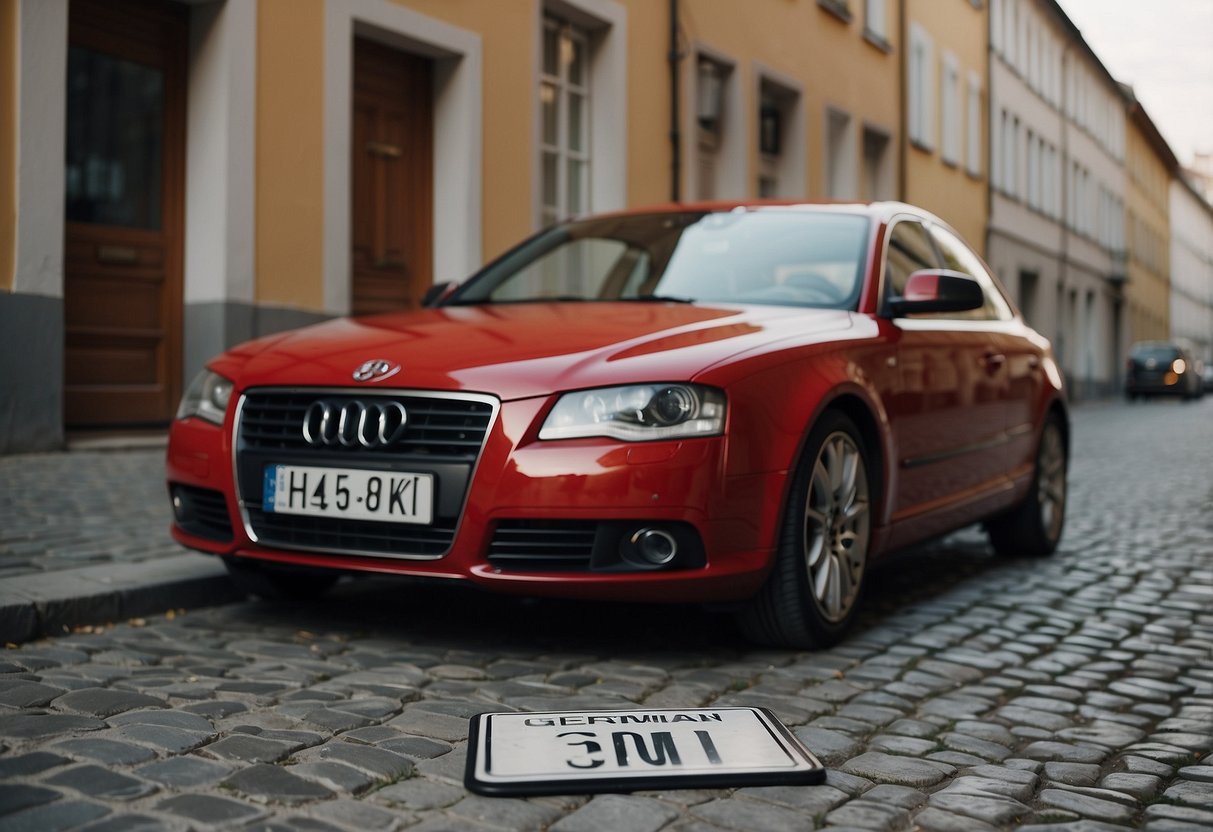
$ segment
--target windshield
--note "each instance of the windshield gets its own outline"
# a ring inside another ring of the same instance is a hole
[[[540,233],[469,280],[448,302],[454,304],[547,301],[595,301],[662,300],[748,304],[769,304],[851,309],[857,306],[865,263],[868,219],[855,215],[800,211],[736,211],[716,213],[689,212],[615,216],[569,222]]]

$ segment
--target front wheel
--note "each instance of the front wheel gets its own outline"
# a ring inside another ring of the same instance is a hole
[[[810,433],[801,462],[796,470],[771,574],[759,593],[738,614],[739,625],[747,637],[762,643],[795,648],[825,647],[839,640],[852,619],[860,599],[867,568],[871,521],[868,458],[865,442],[852,421],[840,412],[827,412]]]
[[[1066,509],[1068,456],[1061,419],[1056,413],[1051,413],[1046,419],[1040,438],[1031,488],[1021,504],[1007,513],[987,522],[986,527],[991,543],[998,554],[1004,556],[1044,557],[1053,553],[1061,537]]]

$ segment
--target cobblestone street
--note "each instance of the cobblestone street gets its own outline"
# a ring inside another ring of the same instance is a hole
[[[0,655],[0,830],[136,830],[229,828],[279,830],[679,830],[907,829],[1194,830],[1213,829],[1213,397],[1196,403],[1094,404],[1074,409],[1069,524],[1059,553],[1044,561],[997,560],[976,529],[903,554],[873,575],[858,628],[835,649],[810,653],[757,649],[740,639],[729,616],[690,608],[529,601],[434,584],[378,579],[345,582],[321,602],[307,607],[248,602],[148,616],[12,647]],[[628,708],[752,705],[771,708],[830,767],[826,785],[508,799],[473,796],[462,787],[469,717],[483,711]],[[0,512],[9,515],[0,534],[0,576],[46,571],[45,557],[96,562],[181,554],[166,538],[168,506],[160,481],[160,454],[140,451],[89,455],[59,454],[4,460]],[[62,514],[38,520],[40,493]]]

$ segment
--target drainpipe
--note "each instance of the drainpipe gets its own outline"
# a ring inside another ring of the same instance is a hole
[[[907,192],[908,182],[907,164],[908,156],[908,72],[910,58],[908,40],[908,26],[906,18],[906,0],[899,0],[898,6],[899,22],[899,32],[901,59],[899,108],[900,128],[898,171],[898,199],[904,202],[908,201],[909,196]]]
[[[986,179],[986,202],[985,257],[990,258],[993,239],[994,176],[994,147],[996,123],[995,114],[995,98],[993,86],[993,63],[995,59],[992,40],[993,10],[987,5],[986,19],[987,23],[987,53],[985,63],[986,117],[985,121],[987,136],[985,173]],[[1022,300],[1022,287],[1016,274],[1016,283]]]
[[[1070,105],[1069,96],[1069,68],[1070,43],[1067,38],[1061,57],[1062,71],[1062,81],[1060,115],[1061,129],[1061,154],[1064,166],[1061,174],[1061,207],[1062,219],[1059,225],[1061,230],[1059,250],[1060,258],[1058,280],[1059,286],[1068,285],[1069,264],[1068,259],[1068,245],[1071,197],[1071,193],[1076,183],[1071,181],[1070,172],[1073,168],[1069,152],[1069,139],[1068,109]],[[1065,294],[1063,293],[1062,309],[1057,310],[1060,315],[1065,309]]]
[[[678,39],[679,33],[678,0],[669,0],[669,46],[668,59],[670,70],[670,92],[671,96],[670,115],[671,171],[671,201],[675,203],[680,201],[681,160],[680,101],[680,58]]]

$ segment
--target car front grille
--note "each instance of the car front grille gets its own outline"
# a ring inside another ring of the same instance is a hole
[[[280,547],[337,552],[375,553],[380,555],[440,557],[449,547],[455,533],[455,523],[447,522],[426,526],[360,520],[280,514],[249,508],[249,519],[262,542]]]
[[[235,446],[237,489],[248,531],[255,540],[267,546],[331,553],[431,560],[443,556],[452,544],[476,464],[497,410],[496,400],[481,395],[339,389],[256,389],[245,392],[238,411]],[[265,512],[262,502],[262,483],[266,466],[279,464],[427,474],[434,477],[434,519],[429,525]],[[331,442],[317,446],[309,443],[303,428],[308,408],[319,401],[339,408],[349,403],[386,405],[398,402],[408,415],[403,434],[391,445]]]
[[[317,392],[293,391],[252,393],[248,394],[241,414],[240,437],[243,446],[250,449],[313,451],[304,437],[302,427],[308,407],[320,398],[338,405],[355,400],[400,402],[409,414],[405,436],[390,448],[374,451],[404,458],[438,458],[476,461],[495,408],[488,401],[412,395],[364,396],[350,390],[335,394]],[[366,451],[356,444],[350,447],[335,444],[326,449],[334,453],[357,454]]]

